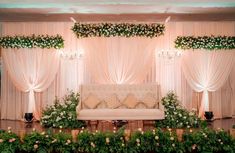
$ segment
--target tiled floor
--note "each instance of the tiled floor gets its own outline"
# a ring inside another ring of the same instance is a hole
[[[37,131],[44,131],[48,129],[42,127],[39,122],[34,122],[31,124],[27,124],[21,121],[4,120],[0,120],[0,129],[7,130],[8,127],[11,127],[13,132],[18,133],[21,131],[25,131],[26,133],[32,131],[34,127]],[[220,128],[222,128],[227,131],[229,129],[235,124],[235,120],[234,118],[232,119],[223,119],[215,120],[208,126],[215,129]],[[99,121],[97,128],[97,130],[99,130],[104,131],[106,127],[108,131],[109,130],[113,128],[111,121]],[[139,123],[136,124],[132,122],[130,125],[138,126]],[[58,129],[53,129],[54,131],[58,131]],[[91,126],[86,127],[90,129],[91,129]],[[145,126],[144,129],[147,129],[152,127],[150,127],[146,128]],[[70,130],[65,130],[68,132],[70,132]]]

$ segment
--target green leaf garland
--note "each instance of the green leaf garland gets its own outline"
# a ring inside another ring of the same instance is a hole
[[[185,129],[180,141],[175,129],[159,129],[161,128],[145,131],[140,130],[133,133],[130,136],[126,135],[125,130],[121,128],[116,133],[108,132],[90,132],[84,129],[81,129],[79,134],[76,136],[60,131],[59,133],[55,133],[50,129],[44,132],[35,131],[29,132],[24,136],[19,137],[10,131],[10,130],[0,133],[0,153],[17,153],[21,152],[34,153],[76,153],[124,153],[156,153],[234,153],[235,147],[235,140],[226,132],[220,129],[216,130],[208,129],[197,129],[195,130]]]
[[[54,36],[42,35],[34,36],[36,35],[33,35],[29,36],[10,36],[0,37],[0,46],[4,48],[18,48],[16,49],[23,48],[37,48],[35,47],[41,48],[45,48],[49,49],[50,48],[59,49],[64,47],[64,41],[62,37],[63,36],[58,35]]]
[[[198,49],[213,50],[217,50],[224,49],[228,50],[235,49],[235,36],[201,36],[197,37],[191,36],[178,36],[176,40],[175,41],[175,48],[180,49],[186,50],[189,49]]]
[[[76,34],[78,38],[95,37],[113,37],[117,36],[126,37],[147,37],[151,38],[159,36],[164,34],[165,28],[164,24],[159,24],[155,23],[149,24],[137,24],[123,23],[117,24],[119,23],[99,23],[89,24],[75,23],[73,27],[72,26],[72,31]]]

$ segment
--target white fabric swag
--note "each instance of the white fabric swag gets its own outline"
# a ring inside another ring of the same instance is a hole
[[[217,90],[222,87],[223,83],[224,84],[228,77],[232,69],[234,61],[234,51],[186,51],[183,53],[182,62],[182,68],[185,76],[189,84],[195,91],[199,92],[203,92],[201,104],[199,111],[199,117],[203,117],[204,110],[205,111],[209,111],[209,100],[208,91],[212,92]]]
[[[20,91],[25,92],[29,92],[29,102],[27,110],[27,112],[31,113],[33,112],[36,118],[38,115],[36,111],[35,113],[35,101],[34,92],[41,92],[48,88],[54,79],[58,70],[59,64],[59,55],[58,51],[45,49],[4,49],[3,52],[3,60],[10,77],[13,83]]]
[[[84,61],[91,76],[95,81],[95,83],[102,84],[132,84],[141,83],[145,78],[151,68],[151,64],[154,59],[154,53],[156,38],[151,39],[149,38],[142,38],[136,37],[132,38],[118,37],[111,37],[109,38],[89,38],[80,40],[79,42],[81,46],[85,53]]]

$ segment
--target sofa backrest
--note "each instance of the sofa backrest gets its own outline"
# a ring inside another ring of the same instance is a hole
[[[80,99],[80,105],[81,109],[101,109],[105,108],[116,109],[121,109],[125,108],[130,109],[144,109],[142,108],[151,109],[155,109],[160,107],[159,104],[161,96],[160,93],[160,86],[156,84],[151,84],[129,85],[103,84],[99,85],[89,84],[91,85],[82,85],[80,89],[81,96]],[[152,103],[154,100],[154,104]]]

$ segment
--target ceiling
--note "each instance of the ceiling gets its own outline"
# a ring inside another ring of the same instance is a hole
[[[165,17],[171,16],[171,21],[193,21],[198,20],[202,21],[207,20],[218,21],[222,20],[229,21],[235,21],[235,0],[19,0],[0,0],[0,21],[70,21],[70,17],[74,17],[76,20],[83,21],[130,21],[134,20],[139,21],[164,21]]]

